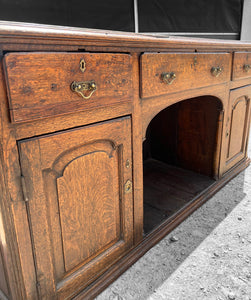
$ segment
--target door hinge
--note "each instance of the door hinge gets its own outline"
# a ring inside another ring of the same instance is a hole
[[[27,191],[25,180],[24,176],[22,174],[21,177],[21,181],[22,189],[23,193],[24,201],[27,202],[29,201]]]

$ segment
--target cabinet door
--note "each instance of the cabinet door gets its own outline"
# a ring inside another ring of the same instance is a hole
[[[250,104],[251,90],[251,86],[241,88],[231,91],[230,96],[228,120],[227,126],[226,137],[226,147],[225,172],[232,167],[246,156],[248,136],[249,127],[250,119]]]
[[[24,184],[24,190],[34,250],[35,263],[37,272],[38,288],[41,299],[68,299],[94,281],[122,256],[133,244],[133,208],[131,186],[132,177],[131,166],[131,151],[131,122],[129,116],[120,119],[74,129],[62,132],[20,141],[19,144],[20,158]]]

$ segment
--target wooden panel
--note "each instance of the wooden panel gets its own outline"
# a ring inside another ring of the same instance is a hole
[[[117,154],[110,158],[105,152],[97,152],[88,154],[75,160],[66,167],[63,177],[57,179],[60,216],[62,231],[65,267],[66,271],[70,270],[78,264],[99,253],[111,243],[119,240],[120,228],[119,219],[120,217],[119,204],[118,170],[116,170],[117,163]],[[76,178],[81,178],[82,186],[79,183]],[[69,199],[72,200],[69,206]]]
[[[236,52],[235,54],[234,52],[233,68],[233,72],[232,79],[234,80],[246,78],[251,77],[251,52]]]
[[[216,153],[216,136],[219,114],[222,109],[221,101],[214,97],[206,96],[187,100],[181,102],[179,106],[178,123],[177,153],[178,161],[178,165],[202,174],[210,176],[216,176],[213,163]]]
[[[166,54],[162,53],[146,53],[141,56],[141,98],[156,96],[168,93],[176,92],[189,89],[227,82],[230,78],[231,62],[231,56],[227,53],[216,54],[194,53],[170,53]],[[165,83],[162,79],[162,73],[174,72],[177,78],[170,84]],[[212,67],[220,67],[224,70],[217,77],[212,75],[211,71]]]
[[[232,166],[234,161],[235,163],[244,158],[247,146],[246,143],[248,126],[247,122],[249,113],[250,99],[244,96],[242,96],[233,103],[231,117],[228,132],[229,137],[228,142],[227,159],[227,163]]]
[[[229,118],[226,130],[225,139],[223,149],[225,149],[224,153],[225,157],[225,166],[224,171],[226,171],[232,167],[246,156],[247,145],[248,139],[248,135],[250,120],[250,106],[251,86],[246,86],[248,87],[241,88],[231,91],[230,95]]]
[[[222,109],[221,102],[215,97],[207,96],[184,100],[168,107],[155,116],[147,130],[145,145],[147,148],[147,142],[150,142],[151,154],[153,158],[160,160],[169,164],[173,164],[202,174],[210,176],[216,175],[214,170],[213,163],[216,153],[216,136],[219,114]],[[143,156],[147,158],[147,153]]]
[[[47,298],[56,296],[60,299],[64,299],[76,293],[98,277],[132,246],[133,240],[133,223],[132,192],[124,193],[123,186],[127,180],[132,180],[132,174],[131,167],[125,168],[127,158],[131,162],[131,134],[130,118],[126,117],[115,121],[107,122],[23,141],[19,143],[21,154],[21,164],[27,187],[28,202],[32,227],[33,238],[37,262],[37,269],[40,279],[41,290],[46,292]],[[44,257],[45,251],[49,251],[47,257],[51,257],[51,262]],[[40,227],[44,222],[48,224],[47,229]],[[37,170],[36,174],[31,170]],[[47,285],[50,279],[51,285]]]
[[[131,56],[126,54],[118,54],[102,53],[98,54],[82,53],[10,53],[5,55],[4,62],[11,118],[12,122],[21,122],[79,111],[93,109],[97,107],[104,107],[118,103],[127,102],[132,101],[132,79],[131,75],[132,69]],[[92,81],[96,83],[97,89],[89,99],[84,99],[75,92],[72,91],[70,87],[73,81],[79,82]],[[86,64],[86,69],[83,73],[80,69],[80,62],[83,58]]]
[[[232,111],[230,130],[229,146],[228,151],[228,159],[233,157],[243,151],[243,135],[245,127],[246,116],[247,108],[247,100],[244,96],[240,98],[239,97],[238,101],[234,105]]]

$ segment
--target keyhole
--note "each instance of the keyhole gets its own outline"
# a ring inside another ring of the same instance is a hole
[[[86,63],[85,63],[84,59],[81,59],[80,64],[80,69],[83,73],[84,72],[86,67]]]

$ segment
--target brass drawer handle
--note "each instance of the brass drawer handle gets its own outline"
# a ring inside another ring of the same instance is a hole
[[[245,72],[249,72],[250,68],[251,70],[251,65],[247,64],[245,64],[244,63],[243,68]]]
[[[72,91],[77,93],[85,99],[89,99],[92,95],[97,89],[97,86],[95,82],[94,81],[90,81],[80,82],[73,81],[71,85],[71,89]]]
[[[211,74],[216,77],[217,77],[222,73],[223,69],[223,67],[212,67],[211,70]]]
[[[168,85],[172,84],[172,83],[176,78],[176,74],[173,72],[166,72],[168,73],[163,73],[161,74],[161,78],[163,82],[168,84]]]

